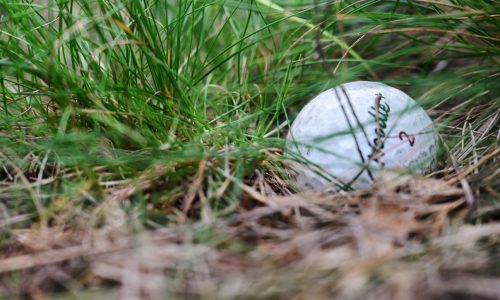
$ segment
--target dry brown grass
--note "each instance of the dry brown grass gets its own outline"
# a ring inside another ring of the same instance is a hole
[[[468,203],[462,182],[472,171],[468,169],[440,179],[396,175],[389,172],[384,173],[377,184],[366,190],[332,194],[306,192],[286,194],[287,188],[283,180],[269,172],[264,176],[241,185],[243,193],[238,213],[231,219],[214,219],[203,205],[204,197],[200,181],[208,161],[203,160],[177,211],[170,212],[178,219],[177,225],[147,230],[138,230],[132,226],[138,216],[124,211],[123,206],[140,186],[143,191],[159,188],[160,176],[164,171],[161,167],[147,172],[133,183],[128,183],[106,190],[106,200],[89,215],[73,216],[75,226],[50,226],[10,231],[15,238],[3,249],[0,262],[1,292],[9,297],[51,298],[56,291],[64,290],[96,300],[104,296],[119,299],[158,299],[162,298],[217,299],[500,299],[498,246],[500,241],[500,226],[497,207]],[[475,165],[495,163],[499,156],[496,149]],[[106,288],[93,292],[89,287]],[[64,299],[73,297],[63,293]]]

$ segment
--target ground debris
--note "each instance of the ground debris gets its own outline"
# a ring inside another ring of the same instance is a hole
[[[454,295],[492,299],[498,296],[498,287],[491,285],[500,274],[482,274],[485,267],[492,264],[492,251],[499,242],[500,227],[495,223],[481,225],[453,226],[455,219],[462,219],[469,207],[465,205],[462,190],[441,180],[383,174],[377,183],[368,189],[354,192],[328,193],[307,192],[287,195],[262,196],[260,190],[270,190],[262,180],[259,187],[245,185],[245,200],[235,217],[214,222],[206,242],[200,242],[200,236],[206,236],[206,227],[186,222],[153,230],[136,231],[131,225],[135,216],[124,212],[121,203],[131,197],[126,187],[110,192],[110,196],[95,211],[98,226],[69,229],[61,227],[13,231],[15,242],[0,260],[0,285],[4,294],[33,297],[60,290],[78,290],[85,286],[100,286],[112,291],[112,297],[154,298],[166,295],[172,298],[182,298],[189,295],[206,299],[232,299],[236,297],[257,299],[282,298],[305,299],[325,299],[335,297],[343,299],[420,299],[423,294],[429,299],[448,298]],[[23,282],[15,283],[11,276],[15,272],[23,272]]]

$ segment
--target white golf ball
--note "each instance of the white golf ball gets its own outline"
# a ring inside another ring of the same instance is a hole
[[[291,127],[287,140],[288,148],[291,154],[304,161],[301,168],[297,169],[297,182],[305,188],[320,188],[328,184],[356,188],[366,187],[375,181],[377,171],[383,168],[400,169],[408,169],[422,174],[431,169],[435,162],[437,147],[437,137],[432,121],[425,111],[412,99],[402,91],[378,82],[357,81],[343,84],[337,87],[324,91],[307,104],[300,112]]]

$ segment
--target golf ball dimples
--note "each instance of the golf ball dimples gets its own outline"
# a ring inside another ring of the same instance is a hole
[[[292,125],[287,139],[289,149],[307,162],[307,165],[316,167],[297,170],[297,182],[304,187],[319,188],[329,182],[334,182],[340,185],[348,185],[354,188],[362,188],[371,184],[376,178],[376,172],[382,168],[407,169],[420,173],[430,170],[435,162],[437,146],[437,138],[432,121],[425,111],[412,99],[400,90],[378,82],[358,81],[343,84],[335,88],[324,91],[307,104],[300,112]],[[312,169],[319,170],[322,176]]]

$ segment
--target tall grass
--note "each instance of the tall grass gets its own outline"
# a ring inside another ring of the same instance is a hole
[[[1,81],[2,177],[8,190],[6,198],[30,213],[34,206],[10,193],[22,193],[26,199],[37,198],[25,185],[47,177],[55,180],[49,184],[37,185],[37,193],[47,193],[38,205],[40,209],[50,206],[54,198],[65,193],[57,183],[61,180],[68,185],[93,178],[97,181],[131,180],[140,172],[156,164],[181,165],[163,175],[182,181],[195,173],[194,165],[204,157],[224,157],[231,162],[230,171],[240,179],[252,177],[258,164],[252,163],[265,147],[280,147],[288,124],[301,106],[313,95],[336,84],[356,79],[381,80],[404,90],[428,109],[440,129],[441,137],[451,152],[442,154],[442,166],[448,165],[447,155],[454,154],[459,165],[466,165],[498,144],[492,125],[498,119],[498,20],[490,15],[495,6],[486,1],[441,4],[416,1],[317,2],[315,6],[307,1],[262,1],[53,1],[33,3],[18,1],[2,2],[0,51]],[[69,181],[61,175],[67,172],[76,174]]]

